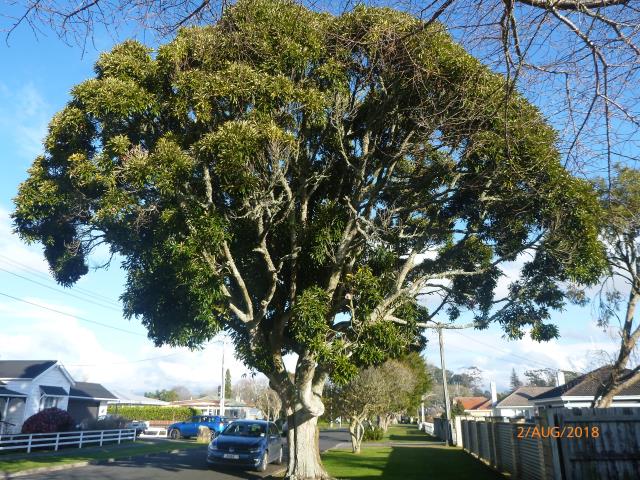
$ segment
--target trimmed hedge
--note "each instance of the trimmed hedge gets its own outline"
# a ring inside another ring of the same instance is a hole
[[[151,406],[132,406],[108,405],[108,414],[120,415],[131,420],[149,421],[154,420],[181,421],[187,420],[200,412],[190,407],[173,407]]]

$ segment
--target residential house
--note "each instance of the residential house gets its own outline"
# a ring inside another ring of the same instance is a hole
[[[542,394],[554,388],[552,387],[542,387],[524,386],[518,388],[494,406],[495,411],[493,415],[497,416],[514,418],[517,417],[531,418],[537,415],[537,407],[533,404],[533,399]]]
[[[117,389],[110,388],[110,390],[117,398],[107,403],[112,405],[135,406],[170,406],[169,402],[164,401],[135,394],[127,390]]]
[[[106,410],[107,401],[116,397],[99,384],[75,382],[63,365],[54,360],[2,360],[0,364],[0,427],[0,433],[18,433],[26,419],[43,409],[54,407],[69,411],[77,423],[96,417]]]
[[[605,383],[609,375],[611,367],[605,366],[580,376],[565,384],[563,377],[557,387],[548,390],[542,393],[531,400],[534,406],[540,409],[551,407],[564,407],[568,408],[579,407],[590,407],[599,386]],[[640,407],[640,382],[626,388],[613,398],[612,407]]]
[[[471,397],[454,397],[453,400],[452,405],[461,404],[464,409],[464,414],[474,417],[486,417],[492,415],[492,401],[484,396],[475,396]]]
[[[221,408],[219,398],[212,396],[205,396],[196,399],[182,400],[170,402],[172,406],[180,406],[193,408],[203,415],[220,415]],[[224,416],[240,419],[254,419],[263,417],[262,412],[253,406],[249,405],[238,399],[226,399],[224,407]]]
[[[108,403],[117,400],[117,397],[110,391],[100,384],[96,383],[82,382],[76,382],[70,389],[67,410],[78,424],[92,419],[96,419],[107,414]]]

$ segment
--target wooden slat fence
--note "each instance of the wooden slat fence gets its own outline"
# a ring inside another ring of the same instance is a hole
[[[640,408],[626,408],[617,407],[605,409],[543,409],[543,415],[534,421],[506,422],[496,418],[466,418],[459,422],[463,448],[498,471],[511,474],[511,478],[529,480],[625,480],[640,479]]]

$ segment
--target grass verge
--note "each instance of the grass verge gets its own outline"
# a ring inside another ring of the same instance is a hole
[[[416,447],[405,446],[397,447],[365,447],[359,455],[344,450],[332,450],[324,453],[322,457],[325,466],[331,475],[339,479],[350,480],[379,480],[383,479],[394,480],[400,479],[407,480],[422,480],[426,478],[430,480],[470,479],[475,480],[504,480],[504,477],[484,465],[459,448],[436,445]]]
[[[7,460],[0,459],[0,472],[9,474],[41,467],[53,467],[85,461],[114,459],[170,451],[176,449],[182,449],[198,447],[202,447],[202,444],[188,442],[152,442],[138,441],[132,444],[122,445],[117,445],[94,448],[66,450],[59,452],[44,453],[22,458]]]

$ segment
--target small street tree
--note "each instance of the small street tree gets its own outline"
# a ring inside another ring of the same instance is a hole
[[[265,416],[268,420],[275,420],[279,418],[282,407],[282,403],[277,393],[269,387],[267,379],[258,379],[254,377],[241,379],[234,387],[234,391],[239,395],[242,400],[258,408]]]
[[[391,416],[402,412],[410,402],[418,383],[411,369],[406,363],[394,360],[390,360],[377,367],[369,367],[363,370],[347,384],[332,390],[333,400],[336,410],[339,415],[349,420],[349,430],[353,453],[359,453],[365,430],[368,426],[373,426],[374,418],[383,419],[381,427],[386,429]]]
[[[418,352],[413,352],[393,362],[387,362],[380,368],[382,376],[397,377],[405,377],[405,368],[409,378],[407,385],[397,386],[397,380],[391,381],[387,380],[383,382],[386,387],[384,391],[384,399],[381,403],[378,415],[378,426],[386,432],[393,419],[399,415],[405,413],[414,416],[425,394],[431,389],[432,381],[427,369],[426,362]]]
[[[363,367],[380,363],[423,343],[422,330],[439,313],[455,320],[463,309],[471,310],[480,329],[499,321],[510,338],[520,338],[528,328],[536,341],[556,337],[559,331],[549,322],[550,311],[564,305],[560,282],[588,283],[598,277],[604,263],[596,226],[600,208],[590,185],[571,176],[562,166],[555,146],[557,136],[533,106],[451,40],[441,27],[389,9],[359,7],[340,16],[316,13],[286,0],[240,0],[215,25],[181,30],[175,39],[155,52],[131,40],[102,55],[95,66],[96,76],[73,88],[70,103],[51,120],[43,154],[36,158],[16,198],[15,228],[25,241],[41,242],[54,277],[68,287],[88,272],[87,260],[94,248],[105,244],[121,260],[128,279],[122,298],[126,317],[141,319],[154,343],[198,347],[224,329],[233,337],[237,354],[247,365],[265,374],[280,397],[290,425],[287,479],[329,479],[320,461],[316,425],[323,412],[322,391],[329,377],[345,383]],[[502,299],[493,295],[503,264],[529,253],[520,277]],[[288,372],[282,357],[296,354],[295,372]],[[429,311],[417,300],[425,294],[436,300]]]

